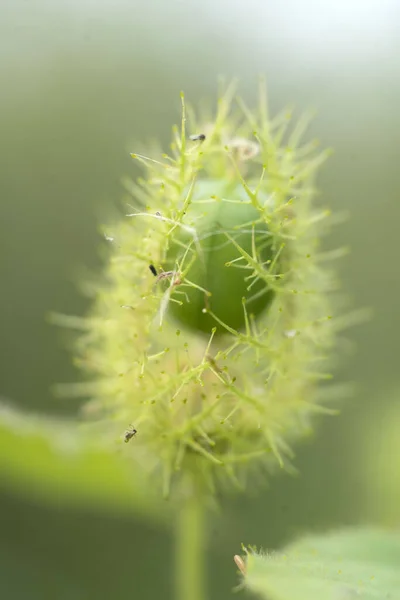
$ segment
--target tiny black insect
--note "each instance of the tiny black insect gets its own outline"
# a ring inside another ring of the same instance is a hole
[[[124,438],[125,443],[129,442],[131,438],[135,436],[137,432],[137,431],[131,424],[128,429],[125,431]]]
[[[202,142],[206,139],[206,135],[204,134],[194,134],[196,135],[191,135],[190,138],[191,141],[198,141]]]
[[[149,267],[149,268],[151,272],[154,276],[157,276],[157,271],[154,265],[150,264]]]

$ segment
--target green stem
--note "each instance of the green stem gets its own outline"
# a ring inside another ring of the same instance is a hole
[[[203,514],[204,510],[201,501],[201,494],[197,495],[194,489],[191,497],[185,499],[181,506],[177,522],[176,541],[176,571],[175,575],[176,579],[176,600],[205,600],[204,561],[204,527]]]

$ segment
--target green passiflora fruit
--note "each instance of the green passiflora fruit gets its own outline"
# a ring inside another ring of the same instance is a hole
[[[218,334],[228,331],[219,321],[223,322],[227,327],[239,330],[245,326],[245,313],[257,316],[270,305],[274,293],[266,281],[256,274],[245,258],[246,254],[252,257],[267,270],[274,256],[274,238],[264,221],[261,221],[259,211],[250,202],[242,185],[223,183],[219,181],[201,181],[197,184],[183,220],[184,227],[177,230],[171,240],[164,267],[166,271],[180,271],[179,265],[188,265],[186,276],[187,284],[176,286],[173,296],[179,302],[171,302],[169,310],[173,317],[183,325],[198,332],[210,333],[214,326]]]
[[[214,493],[216,480],[246,489],[264,479],[264,469],[287,468],[292,454],[290,444],[310,432],[313,414],[330,411],[324,404],[332,391],[316,384],[331,377],[326,365],[338,331],[345,320],[333,318],[329,294],[336,286],[328,261],[332,254],[320,251],[320,239],[327,229],[328,211],[315,205],[315,173],[328,154],[314,152],[315,144],[300,142],[308,120],[303,118],[286,136],[287,111],[270,121],[263,89],[260,93],[260,106],[253,114],[239,99],[240,111],[231,106],[232,89],[219,99],[216,114],[198,121],[195,111],[187,110],[182,96],[182,127],[174,129],[169,155],[160,152],[157,159],[132,154],[146,169],[146,177],[128,186],[135,199],[134,211],[116,225],[108,238],[115,240],[104,268],[104,282],[85,284],[95,301],[87,320],[62,316],[61,321],[83,332],[77,342],[77,363],[89,373],[89,380],[73,388],[74,394],[90,398],[85,414],[93,416],[95,437],[122,442],[121,452],[134,468],[138,464],[149,476],[149,486],[183,502],[195,488],[206,504]],[[133,427],[138,431],[134,441],[128,442]]]

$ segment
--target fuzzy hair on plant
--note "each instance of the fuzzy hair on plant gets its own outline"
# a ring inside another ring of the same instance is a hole
[[[330,302],[337,285],[327,262],[336,254],[322,251],[319,240],[330,229],[330,212],[316,203],[315,176],[329,152],[317,152],[316,142],[302,142],[310,119],[306,115],[292,127],[288,110],[270,119],[265,90],[261,87],[258,109],[251,111],[230,86],[219,98],[215,115],[199,118],[181,94],[182,118],[180,127],[174,128],[171,152],[150,158],[135,153],[131,156],[144,166],[146,176],[133,185],[134,204],[127,215],[109,231],[110,253],[101,282],[94,287],[91,314],[78,322],[82,330],[76,345],[78,365],[88,373],[88,382],[77,385],[75,392],[91,398],[86,407],[105,439],[112,441],[126,457],[140,462],[163,494],[180,493],[182,482],[192,477],[206,494],[220,481],[240,487],[247,484],[250,475],[261,477],[275,467],[289,467],[292,456],[291,444],[311,431],[314,414],[334,412],[327,406],[325,380],[337,329]]]

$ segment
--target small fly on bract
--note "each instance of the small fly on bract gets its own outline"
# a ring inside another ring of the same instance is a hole
[[[190,135],[190,138],[188,138],[192,141],[198,141],[202,142],[206,139],[206,135],[202,133],[200,134],[198,134]]]
[[[133,437],[136,435],[137,431],[131,424],[128,429],[125,431],[124,438],[125,443],[128,443],[132,437]]]

